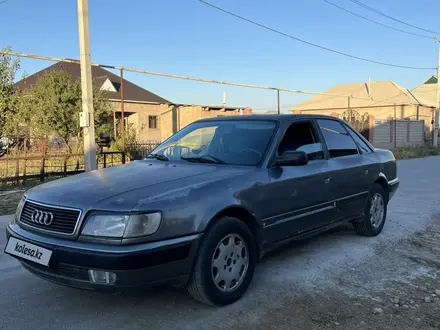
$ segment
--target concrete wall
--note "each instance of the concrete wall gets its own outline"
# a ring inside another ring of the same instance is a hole
[[[163,105],[151,104],[136,103],[132,103],[124,102],[124,112],[129,124],[135,129],[139,140],[144,141],[152,140],[156,141],[160,141],[160,125],[160,114],[163,108]],[[157,129],[149,128],[149,116],[157,116]],[[114,107],[120,117],[120,102],[113,102]]]
[[[379,120],[374,120],[370,128],[370,141],[376,148],[386,148],[388,149],[396,147],[405,147],[422,146],[425,142],[425,123],[423,120],[419,121],[399,120],[395,121]]]

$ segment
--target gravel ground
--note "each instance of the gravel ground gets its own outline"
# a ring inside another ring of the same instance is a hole
[[[212,308],[201,305],[191,300],[184,290],[170,289],[161,289],[133,294],[112,295],[81,291],[57,286],[39,279],[23,270],[15,260],[0,252],[0,329],[135,329],[139,328],[158,329],[385,329],[440,329],[440,215],[440,174],[440,156],[398,162],[401,187],[389,206],[388,219],[382,234],[374,238],[359,237],[347,226],[300,243],[291,244],[267,256],[257,267],[254,281],[244,298],[232,305],[222,308]],[[0,232],[5,229],[7,218],[0,216]],[[4,235],[0,235],[0,247],[5,245]]]

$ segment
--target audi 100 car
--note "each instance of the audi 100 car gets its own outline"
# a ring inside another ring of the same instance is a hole
[[[284,243],[317,234],[349,222],[360,235],[377,236],[385,225],[388,204],[399,186],[395,159],[391,151],[376,149],[361,135],[344,122],[332,117],[322,116],[290,115],[272,116],[256,115],[205,119],[190,124],[162,143],[144,159],[121,166],[93,171],[43,184],[27,191],[18,206],[15,218],[6,228],[8,241],[4,252],[18,259],[27,270],[47,280],[60,284],[84,289],[116,291],[162,283],[185,286],[194,298],[204,303],[219,306],[232,303],[244,294],[252,280],[256,263],[269,251]]]

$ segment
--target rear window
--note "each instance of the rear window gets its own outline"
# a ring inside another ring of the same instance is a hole
[[[341,157],[358,154],[358,148],[354,141],[345,128],[339,122],[335,120],[330,120],[323,119],[319,120],[316,120],[324,136],[325,141],[327,145],[330,156],[330,158],[334,158]]]
[[[349,126],[347,125],[345,125],[345,127],[349,132],[352,137],[359,147],[362,153],[371,153],[372,151],[372,150],[364,140]]]

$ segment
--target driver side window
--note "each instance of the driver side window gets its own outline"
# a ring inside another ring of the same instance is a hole
[[[304,151],[308,156],[308,161],[324,159],[324,155],[321,143],[314,130],[312,124],[308,121],[303,122],[298,122],[291,125],[287,130],[282,140],[279,145],[277,152],[278,155],[282,155],[285,151]]]

